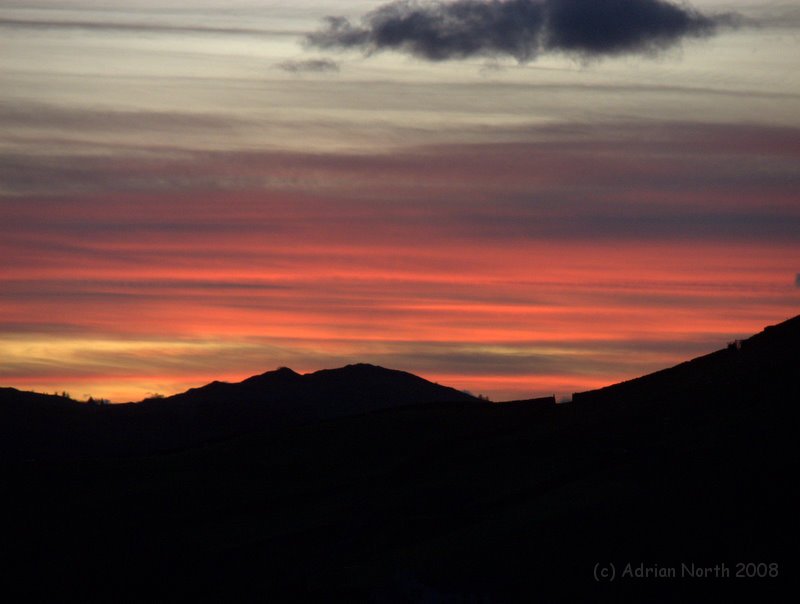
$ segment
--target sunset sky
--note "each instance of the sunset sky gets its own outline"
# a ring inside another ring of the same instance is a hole
[[[497,400],[570,393],[630,378],[689,359],[800,313],[800,1],[695,0],[689,5],[656,0],[473,0],[412,4],[374,0],[0,0],[0,386],[128,401],[154,393],[170,394],[217,379],[232,381],[286,365],[302,373],[362,361],[399,369]]]

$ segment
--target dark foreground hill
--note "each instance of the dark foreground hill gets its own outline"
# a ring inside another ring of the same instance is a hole
[[[696,601],[720,597],[741,601],[784,601],[797,576],[798,377],[800,373],[800,317],[722,350],[638,380],[576,396],[573,404],[478,404],[467,401],[405,406],[264,430],[169,453],[63,460],[8,461],[2,465],[2,488],[10,508],[2,516],[4,588],[18,590],[15,598],[136,600],[453,602],[558,601]]]
[[[23,392],[9,388],[0,388],[0,454],[5,458],[29,459],[124,456],[179,450],[257,431],[274,431],[301,424],[404,406],[443,402],[478,403],[478,399],[463,392],[433,383],[408,373],[366,364],[358,364],[301,375],[286,367],[249,378],[239,383],[216,382],[173,396],[119,405],[93,405],[70,400],[60,396]]]

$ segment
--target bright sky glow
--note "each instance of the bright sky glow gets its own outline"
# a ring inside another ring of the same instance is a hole
[[[383,1],[13,1],[0,0],[0,385],[133,401],[155,392],[169,394],[216,379],[236,380],[286,364],[300,372],[364,361],[400,369],[498,400],[575,392],[625,379],[684,360],[799,313],[800,298],[800,9],[789,3],[697,0],[691,5],[707,14],[737,11],[744,18],[738,27],[685,41],[654,56],[633,54],[587,60],[550,52],[522,65],[509,58],[429,62],[400,53],[312,48],[303,42],[331,14],[357,20]]]

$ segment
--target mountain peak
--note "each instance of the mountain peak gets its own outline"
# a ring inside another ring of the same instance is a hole
[[[273,371],[267,373],[272,373],[277,375],[290,376],[300,376],[300,374],[296,372],[292,369],[286,366],[282,366],[277,369]]]
[[[342,367],[326,370],[320,370],[347,374],[403,374],[407,372],[386,368],[381,366],[368,363],[355,363],[353,364],[349,364]]]
[[[285,366],[282,366],[277,369],[260,374],[252,376],[244,380],[239,384],[254,384],[280,382],[293,382],[298,380],[304,376]]]

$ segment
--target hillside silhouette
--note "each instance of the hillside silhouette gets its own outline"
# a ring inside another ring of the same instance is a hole
[[[301,376],[285,368],[233,384],[214,383],[176,396],[133,405],[91,406],[10,390],[0,391],[3,425],[2,487],[11,508],[2,518],[5,552],[3,567],[17,592],[36,600],[66,593],[83,600],[124,596],[136,600],[217,600],[422,602],[427,601],[693,601],[723,596],[732,601],[778,601],[796,575],[798,426],[800,316],[713,353],[631,381],[574,396],[572,403],[555,405],[551,399],[493,405],[399,372],[361,365]],[[608,563],[667,567],[724,565],[735,575],[738,563],[776,565],[776,576],[707,579],[631,579],[597,583],[592,573]],[[24,447],[12,432],[33,433],[22,422],[46,424],[39,435],[77,429],[80,439],[63,438],[59,447],[40,442]],[[240,418],[211,431],[210,424],[227,416]],[[280,409],[269,419],[249,410]],[[134,439],[115,449],[114,438]]]
[[[477,403],[478,399],[466,393],[436,384],[409,373],[367,364],[356,364],[302,375],[286,367],[251,377],[239,383],[214,382],[173,396],[147,399],[138,403],[96,406],[58,396],[18,391],[10,388],[0,389],[0,453],[7,458],[64,458],[106,455],[116,456],[174,450],[261,430],[278,430],[289,426],[405,406],[433,403]]]

